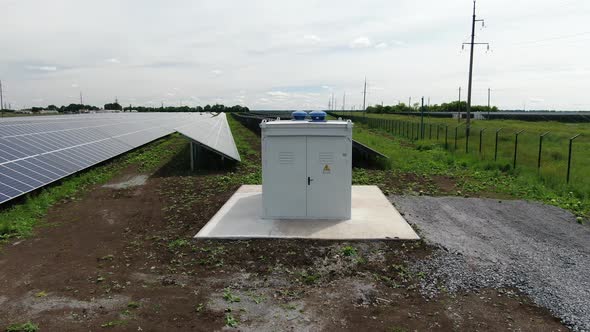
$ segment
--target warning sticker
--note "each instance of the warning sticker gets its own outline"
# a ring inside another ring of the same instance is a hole
[[[326,164],[323,169],[322,173],[325,174],[331,174],[331,169],[329,165],[327,164]]]

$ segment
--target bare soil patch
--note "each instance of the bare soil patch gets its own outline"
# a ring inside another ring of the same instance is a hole
[[[32,321],[49,331],[82,331],[104,329],[138,331],[182,330],[207,331],[233,327],[246,331],[295,330],[355,331],[366,330],[400,331],[409,330],[566,330],[548,312],[531,304],[528,299],[515,293],[508,296],[493,290],[455,294],[442,294],[434,299],[425,299],[417,289],[423,274],[410,272],[409,266],[432,255],[435,249],[421,242],[329,242],[286,240],[218,241],[196,241],[192,238],[239,186],[228,179],[230,173],[248,173],[248,169],[229,170],[224,173],[187,173],[184,156],[178,155],[152,174],[144,184],[120,189],[97,186],[78,198],[55,206],[46,217],[46,226],[38,228],[34,237],[5,245],[0,254],[0,328],[19,322]],[[110,182],[115,184],[143,174],[132,166]],[[252,148],[259,152],[259,141],[251,140]],[[391,179],[392,188],[400,185]],[[260,155],[250,155],[254,161]]]

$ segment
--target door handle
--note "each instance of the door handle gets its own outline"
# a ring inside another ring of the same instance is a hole
[[[308,177],[307,179],[308,185],[309,185],[312,183],[310,182],[314,180],[310,178],[312,177]]]

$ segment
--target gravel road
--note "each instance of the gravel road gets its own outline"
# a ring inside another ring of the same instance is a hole
[[[560,208],[527,201],[502,201],[491,199],[441,197],[393,196],[389,198],[410,224],[417,226],[421,236],[429,243],[444,248],[429,259],[418,263],[413,269],[424,272],[425,277],[422,283],[422,293],[428,297],[435,296],[443,287],[448,291],[471,290],[484,287],[501,288],[515,288],[527,294],[539,305],[548,309],[573,331],[590,331],[590,227],[578,224],[572,214]]]

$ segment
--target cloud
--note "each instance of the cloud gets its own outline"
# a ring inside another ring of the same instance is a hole
[[[310,34],[311,35],[306,35],[302,38],[307,42],[314,43],[318,43],[322,40],[316,35]]]
[[[74,88],[78,88],[80,86],[78,84],[74,83],[70,85],[72,86],[70,87]]]
[[[537,98],[531,97],[530,99],[529,97],[529,102],[534,103],[541,103],[545,102],[545,99],[541,98]]]
[[[372,43],[371,42],[369,38],[367,37],[362,36],[355,39],[350,42],[349,47],[354,49],[359,48],[365,48],[370,47]]]
[[[388,47],[388,44],[384,42],[380,42],[382,43],[379,43],[376,45],[375,46],[376,49],[384,49]]]
[[[211,71],[212,74],[216,75],[220,75],[224,72],[223,71],[219,69],[215,69]]]
[[[290,96],[290,94],[282,91],[268,91],[267,94],[273,97],[280,98],[285,98]]]
[[[28,65],[24,67],[29,70],[37,71],[52,72],[57,71],[58,68],[56,66],[52,66],[42,65],[41,66],[37,65]]]
[[[119,64],[120,62],[120,60],[116,58],[109,58],[111,59],[106,59],[105,62],[113,64]]]

